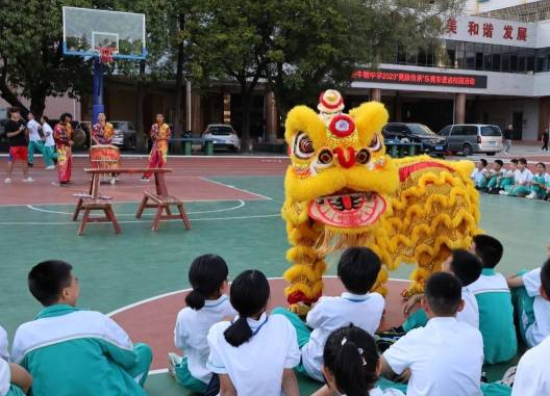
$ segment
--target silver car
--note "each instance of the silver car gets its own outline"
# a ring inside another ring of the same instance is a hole
[[[472,155],[474,153],[485,153],[488,155],[493,155],[503,150],[503,136],[499,127],[495,125],[481,124],[453,124],[442,129],[438,134],[447,138],[448,146],[448,150],[452,152],[459,152],[466,156]]]

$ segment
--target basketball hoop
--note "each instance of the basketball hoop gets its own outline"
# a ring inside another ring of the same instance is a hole
[[[98,49],[100,62],[104,64],[108,64],[112,62],[113,60],[113,55],[114,49],[110,47],[99,47]]]

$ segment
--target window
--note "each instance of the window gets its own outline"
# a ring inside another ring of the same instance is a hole
[[[500,130],[497,126],[485,126],[481,127],[481,136],[496,137],[502,136],[502,134]]]
[[[477,127],[475,126],[464,126],[463,129],[464,129],[463,131],[465,136],[476,136],[477,134]]]
[[[442,136],[449,136],[452,127],[451,126],[447,126],[437,133]]]

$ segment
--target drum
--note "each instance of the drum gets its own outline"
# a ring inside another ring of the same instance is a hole
[[[118,147],[111,145],[96,145],[91,147],[90,152],[90,156],[91,164],[92,168],[97,169],[116,169],[120,167],[120,152]]]

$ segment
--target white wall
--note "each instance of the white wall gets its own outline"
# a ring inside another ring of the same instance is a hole
[[[505,99],[503,100],[483,100],[479,102],[479,113],[480,117],[484,113],[488,113],[489,117],[489,123],[493,123],[498,124],[502,127],[512,123],[512,114],[515,112],[523,112],[523,140],[536,140],[538,135],[539,104],[538,99]]]
[[[465,10],[468,13],[486,12],[519,5],[535,2],[540,0],[488,0],[484,1],[472,0],[467,0]]]

